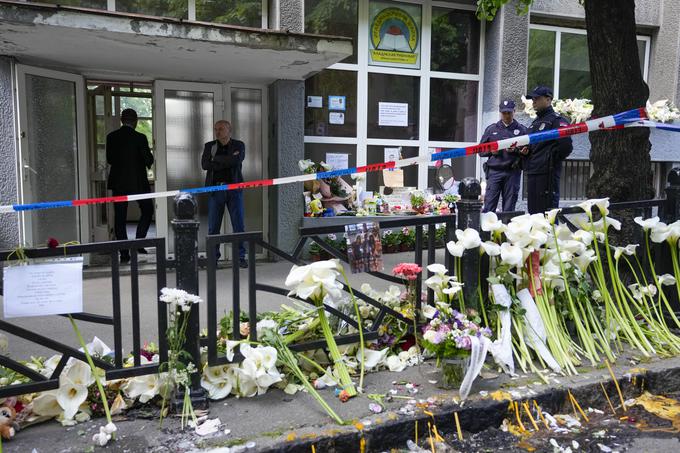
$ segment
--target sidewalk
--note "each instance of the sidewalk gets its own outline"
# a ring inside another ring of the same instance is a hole
[[[341,417],[356,421],[348,426],[336,426],[309,395],[301,393],[292,396],[275,389],[259,397],[238,399],[231,397],[211,404],[209,418],[218,417],[223,424],[220,432],[210,436],[201,437],[190,431],[180,432],[177,419],[167,419],[160,430],[158,419],[133,418],[117,420],[119,438],[104,448],[92,449],[91,437],[104,423],[102,418],[65,429],[53,421],[29,428],[17,434],[14,440],[2,443],[6,452],[72,452],[95,451],[128,452],[195,452],[214,449],[222,453],[240,451],[239,446],[251,445],[247,452],[311,452],[313,444],[317,452],[359,452],[363,437],[366,452],[387,451],[391,448],[405,448],[407,440],[414,438],[417,420],[421,438],[427,435],[427,423],[433,422],[444,437],[455,432],[453,412],[459,412],[459,419],[466,438],[472,433],[499,426],[507,413],[508,403],[507,399],[536,401],[549,413],[572,413],[565,396],[569,388],[585,411],[589,407],[606,411],[608,407],[600,386],[603,381],[614,406],[619,404],[617,393],[606,368],[584,368],[580,375],[573,377],[551,377],[549,385],[542,384],[534,375],[523,375],[512,379],[504,375],[491,379],[478,379],[467,402],[463,405],[457,403],[458,391],[443,391],[430,384],[432,364],[426,363],[420,367],[411,367],[400,373],[384,371],[366,375],[365,394],[398,392],[392,402],[385,402],[387,411],[373,415],[369,408],[370,399],[361,395],[344,404],[334,397],[331,388],[320,392]],[[641,394],[640,386],[651,392],[666,393],[680,391],[680,358],[660,360],[656,359],[643,365],[625,365],[614,368],[626,399]],[[417,392],[411,394],[403,383],[415,383]],[[144,414],[136,411],[138,418]],[[629,362],[621,358],[620,363]]]

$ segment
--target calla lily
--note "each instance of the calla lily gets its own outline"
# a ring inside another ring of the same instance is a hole
[[[65,385],[67,381],[77,385],[82,385],[87,387],[95,382],[90,367],[82,361],[74,360],[60,376],[60,386]]]
[[[325,374],[317,379],[317,381],[324,385],[326,387],[334,387],[338,385],[338,380],[339,380],[332,372],[331,368],[329,367],[328,367]]]
[[[584,245],[588,246],[593,242],[594,236],[592,232],[581,229],[580,229],[573,233],[573,239],[581,242],[585,244]]]
[[[76,384],[66,379],[62,385],[62,380],[60,377],[60,386],[57,392],[56,397],[57,401],[64,411],[64,419],[72,419],[78,411],[81,405],[87,398],[88,393],[87,386],[80,384]]]
[[[389,348],[386,348],[379,351],[368,349],[364,349],[364,363],[365,369],[369,370],[376,367],[382,365],[389,351]],[[361,353],[360,350],[357,354],[357,360],[361,360]]]
[[[443,275],[439,274],[435,274],[424,281],[427,287],[432,289],[437,290],[443,286],[449,281],[450,277]]]
[[[113,354],[113,351],[101,340],[96,336],[95,336],[92,341],[86,345],[88,352],[92,355],[101,358]],[[83,347],[78,350],[83,351]]]
[[[447,243],[447,249],[451,255],[455,256],[456,257],[462,257],[463,254],[465,250],[465,247],[459,242],[458,242],[451,241]]]
[[[658,222],[653,226],[651,228],[651,235],[650,237],[653,242],[658,243],[665,242],[669,236],[670,232],[668,225],[662,222]]]
[[[567,240],[565,241],[559,241],[559,246],[561,250],[566,251],[575,254],[582,254],[586,249],[586,245],[582,242],[575,240]]]
[[[479,247],[481,243],[481,240],[478,231],[472,228],[467,228],[464,230],[456,230],[456,237],[459,243],[461,243],[465,249],[471,249]]]
[[[481,244],[481,250],[482,250],[490,256],[496,256],[500,255],[500,246],[496,243],[492,241],[485,241],[485,242]]]
[[[337,259],[317,262],[304,266],[293,266],[285,282],[286,287],[293,288],[288,295],[296,295],[304,300],[319,297],[324,291],[336,298],[340,297],[342,286],[335,278],[339,275],[338,268],[339,264]]]
[[[449,296],[452,296],[456,294],[462,289],[463,285],[462,283],[456,283],[452,282],[452,286],[442,289],[443,293]]]
[[[658,280],[659,284],[669,286],[675,285],[676,281],[675,277],[669,274],[664,274],[659,276],[658,275]]]
[[[644,230],[652,229],[653,228],[659,224],[660,220],[658,216],[656,216],[648,219],[644,219],[640,216],[641,217],[636,217],[634,218],[634,222],[641,226]]]
[[[262,367],[269,370],[275,367],[277,359],[277,351],[275,348],[268,346],[258,348],[261,350],[262,358]]]
[[[576,206],[580,207],[590,218],[592,215],[592,207],[597,205],[598,210],[603,214],[601,215],[606,215],[610,212],[608,211],[609,201],[607,197],[603,199],[594,199],[586,200],[576,205]]]
[[[589,264],[597,260],[597,257],[595,253],[592,249],[587,249],[585,252],[578,256],[574,257],[573,261],[580,270],[582,274],[586,274],[586,270]]]
[[[230,362],[233,361],[235,350],[235,349],[240,343],[239,341],[227,340],[226,341],[226,357]]]
[[[160,387],[158,375],[149,374],[149,375],[135,377],[130,379],[121,387],[126,396],[131,399],[136,399],[138,396],[141,403],[146,403],[158,394]]]
[[[560,209],[553,209],[547,212],[546,213],[546,218],[551,225],[554,225],[558,214],[560,211]]]
[[[427,266],[428,271],[429,271],[435,274],[445,275],[448,272],[445,266],[441,264],[435,263]]]
[[[422,306],[421,311],[424,317],[428,319],[432,319],[438,310],[434,307],[426,304]]]
[[[406,366],[406,365],[399,357],[395,355],[390,355],[386,360],[386,364],[389,370],[393,372],[400,372],[404,370]]]
[[[538,229],[545,232],[551,230],[551,225],[546,218],[544,214],[532,214],[528,217],[531,224],[531,228],[535,230]]]
[[[43,363],[44,368],[38,371],[44,376],[50,377],[58,365],[62,357],[59,353],[58,355],[54,355],[48,359]]]
[[[32,400],[32,412],[37,415],[51,417],[57,416],[64,411],[57,400],[57,391],[48,391],[40,393],[37,397]]]
[[[495,212],[488,212],[480,214],[481,230],[488,232],[503,232],[506,228],[504,224],[498,218]]]
[[[262,336],[263,333],[267,330],[272,330],[276,331],[278,329],[278,325],[276,321],[269,319],[262,319],[261,321],[257,322],[256,327],[258,338]]]
[[[573,239],[573,234],[569,228],[565,225],[564,224],[560,224],[555,227],[555,236],[560,240],[569,240]]]
[[[500,251],[501,261],[512,266],[522,266],[523,262],[523,256],[522,249],[519,247],[506,242],[501,244]]]

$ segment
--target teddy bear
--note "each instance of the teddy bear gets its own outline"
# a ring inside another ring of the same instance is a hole
[[[4,440],[8,440],[14,437],[15,431],[13,424],[16,416],[16,412],[14,408],[9,406],[2,406],[0,409],[0,434]]]

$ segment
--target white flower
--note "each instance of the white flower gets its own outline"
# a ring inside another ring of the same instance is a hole
[[[500,246],[496,243],[492,241],[485,241],[485,242],[481,244],[481,249],[490,256],[496,256],[500,255]]]
[[[641,216],[634,218],[634,222],[641,226],[644,230],[646,230],[654,228],[660,221],[659,217],[658,216],[652,217],[654,218],[645,219],[643,220]]]
[[[146,403],[159,393],[160,386],[158,376],[154,374],[147,375],[135,377],[128,380],[121,388],[128,398],[133,399],[139,397],[139,401],[142,403]]]
[[[534,108],[533,107],[533,101],[532,99],[528,99],[523,95],[522,94],[521,99],[524,104],[524,113],[528,115],[532,119],[536,118],[537,114]]]
[[[67,380],[74,384],[87,387],[95,382],[94,377],[88,364],[78,360],[73,360],[67,368],[62,373],[60,377],[60,386],[65,385]]]
[[[428,288],[432,289],[437,290],[447,283],[449,281],[449,277],[444,275],[439,274],[435,274],[430,277],[424,282]]]
[[[113,352],[105,343],[96,336],[95,336],[92,341],[86,345],[89,354],[98,357],[103,357],[107,356]],[[83,351],[83,347],[78,350]]]
[[[578,229],[573,235],[574,240],[581,241],[584,245],[589,246],[593,241],[594,237],[592,232],[581,229]]]
[[[80,384],[76,384],[67,379],[62,379],[63,375],[60,379],[60,386],[57,392],[56,397],[57,401],[63,410],[65,419],[72,419],[78,411],[81,404],[84,403],[87,398],[88,393],[87,386]]]
[[[459,292],[462,289],[463,285],[462,283],[451,282],[451,286],[447,288],[442,289],[442,292],[448,296],[452,296]]]
[[[50,377],[58,365],[60,361],[62,356],[59,354],[52,356],[43,363],[44,368],[40,369],[39,371],[43,376]]]
[[[481,243],[481,239],[477,230],[471,228],[467,228],[463,230],[456,229],[456,237],[459,243],[461,243],[465,249],[471,249],[479,247]]]
[[[557,215],[560,211],[560,209],[553,209],[545,213],[546,217],[546,218],[551,225],[554,225]]]
[[[674,121],[680,119],[680,112],[671,101],[664,99],[651,104],[648,99],[646,106],[646,108],[649,118],[655,121],[665,123]]]
[[[582,254],[586,249],[586,245],[582,242],[575,240],[567,240],[565,241],[558,241],[559,246],[562,251],[567,251],[574,254]]]
[[[265,330],[272,330],[276,331],[278,329],[278,325],[275,320],[268,319],[264,319],[256,323],[256,329],[258,338],[263,334]]]
[[[480,215],[481,225],[481,230],[489,232],[503,232],[506,228],[504,224],[498,218],[495,212],[487,212]]]
[[[286,287],[293,288],[288,295],[296,295],[303,299],[312,299],[317,298],[322,295],[324,291],[336,298],[340,297],[342,286],[335,278],[339,275],[338,268],[339,264],[337,260],[318,261],[305,266],[298,266],[294,265],[285,281]]]
[[[422,306],[421,310],[424,317],[428,319],[432,319],[437,311],[438,310],[434,307],[426,304]]]
[[[387,355],[389,348],[385,348],[379,351],[368,349],[364,349],[364,366],[366,370],[376,368],[383,364]],[[357,360],[361,361],[361,350],[359,350],[356,356]]]
[[[607,197],[602,199],[592,199],[586,200],[576,205],[582,209],[589,217],[592,216],[592,207],[596,205],[598,209],[603,216],[606,216],[609,212],[608,208],[609,204],[609,200]]]
[[[33,413],[40,416],[55,417],[62,413],[63,409],[62,408],[57,400],[57,391],[52,390],[40,393],[37,397],[32,400]]]
[[[432,330],[427,330],[423,335],[423,339],[428,342],[433,343],[436,341],[437,333],[436,331]]]
[[[300,171],[305,172],[309,169],[314,166],[314,164],[312,160],[308,159],[303,159],[305,160],[299,160],[298,162],[298,166],[300,170]]]
[[[595,251],[591,249],[587,249],[585,252],[580,255],[573,258],[573,261],[579,269],[583,275],[585,273],[589,264],[597,260],[597,257]]]
[[[668,237],[670,233],[668,225],[662,222],[658,222],[651,227],[651,235],[650,237],[653,242],[658,243],[664,242]]]
[[[669,286],[675,285],[676,284],[676,280],[673,275],[668,274],[664,274],[660,276],[658,276],[658,280],[659,284]]]
[[[190,294],[182,290],[174,288],[162,288],[161,293],[160,300],[166,303],[170,306],[170,310],[174,311],[178,309],[178,308],[185,312],[190,311],[193,304],[202,302],[202,300],[199,296]]]
[[[389,370],[393,372],[400,372],[404,370],[406,366],[406,364],[396,355],[390,355],[386,360],[386,364]]]
[[[523,256],[522,249],[519,247],[506,242],[500,245],[500,254],[502,262],[509,265],[518,267],[523,265]]]
[[[94,434],[92,438],[95,443],[96,444],[102,447],[106,446],[108,442],[112,437],[111,434],[110,434],[106,432],[104,427],[100,427],[100,429],[99,433]]]
[[[465,248],[461,242],[457,242],[451,241],[447,243],[447,249],[450,254],[456,257],[462,257],[463,254],[465,250]]]
[[[109,423],[103,427],[105,432],[109,434],[112,434],[116,432],[117,430],[117,428],[115,424],[111,422]]]
[[[435,263],[427,266],[427,269],[431,272],[435,274],[445,275],[447,272],[447,270],[445,266],[441,264]]]

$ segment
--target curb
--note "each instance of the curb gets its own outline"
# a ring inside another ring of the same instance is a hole
[[[455,432],[454,412],[458,413],[461,429],[467,433],[476,433],[492,427],[498,427],[507,415],[509,400],[497,401],[490,399],[482,399],[468,403],[462,408],[459,404],[449,403],[432,410],[433,417],[422,413],[412,416],[397,416],[393,414],[392,420],[379,423],[375,421],[369,426],[360,431],[355,427],[328,425],[313,430],[320,434],[307,434],[298,439],[290,441],[280,437],[271,444],[254,450],[258,452],[289,453],[310,453],[313,445],[318,452],[338,453],[353,451],[386,451],[392,448],[404,448],[409,439],[414,439],[417,420],[419,438],[428,434],[428,423],[433,421],[440,431]],[[551,413],[558,413],[569,406],[568,390],[581,402],[589,401],[582,408],[592,407],[602,409],[607,408],[607,402],[600,385],[602,383],[615,406],[619,399],[613,379],[597,379],[593,382],[587,376],[585,382],[546,389],[530,397],[513,398],[513,401],[535,401],[545,410]],[[675,359],[671,367],[632,368],[624,377],[617,378],[625,399],[639,395],[642,390],[667,393],[680,391],[680,360]],[[380,420],[389,417],[389,413],[371,419]]]

